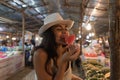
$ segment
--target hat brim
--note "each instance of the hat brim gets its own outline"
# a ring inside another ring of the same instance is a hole
[[[61,20],[53,22],[52,22],[44,25],[40,27],[42,28],[39,29],[39,35],[42,36],[42,33],[46,31],[48,29],[54,25],[59,24],[63,24],[67,25],[68,29],[71,29],[74,23],[74,21],[70,20]]]

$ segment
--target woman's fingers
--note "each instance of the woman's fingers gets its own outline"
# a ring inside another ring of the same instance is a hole
[[[80,50],[79,46],[72,47],[73,51],[70,52],[73,52],[71,56],[70,55],[70,60],[75,60],[79,57],[80,51]]]
[[[75,45],[70,45],[68,49],[69,49],[69,52],[71,55],[75,53],[76,52]]]
[[[79,52],[76,52],[76,53],[70,56],[70,60],[76,60],[79,56]]]
[[[63,56],[63,59],[66,61],[72,60],[72,61],[77,59],[78,58],[80,53],[80,49],[79,46],[73,45],[68,45],[70,46],[66,46],[66,51]]]

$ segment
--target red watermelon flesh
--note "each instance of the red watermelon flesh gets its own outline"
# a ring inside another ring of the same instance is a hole
[[[68,45],[73,44],[73,43],[75,39],[75,35],[73,34],[69,36],[66,36],[65,40]]]

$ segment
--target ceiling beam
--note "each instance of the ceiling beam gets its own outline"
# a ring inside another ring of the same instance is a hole
[[[44,1],[45,0],[41,0],[43,4],[41,5],[37,5],[33,6],[35,5],[30,6],[26,6],[29,8],[33,8],[40,7],[44,7],[49,5],[49,3]],[[27,3],[26,3],[22,0],[20,0],[21,2],[27,5]]]
[[[99,18],[108,18],[108,16],[98,16],[92,15],[92,17]],[[89,18],[90,14],[86,14],[83,16],[88,16]]]
[[[98,0],[94,1],[96,0],[89,0],[89,3],[92,4],[97,3],[107,5],[105,4],[109,4],[107,0],[107,2]]]
[[[109,9],[105,8],[99,8],[101,7],[97,8],[94,9],[102,11],[107,11]]]
[[[65,13],[74,14],[78,14],[79,16],[80,12],[72,11],[70,11],[64,10]]]
[[[20,10],[14,7],[15,6],[10,5],[3,1],[0,1],[1,4],[8,7],[17,11]]]
[[[73,3],[70,3],[69,0],[64,0],[63,6],[66,7],[71,8],[69,7],[73,7],[80,8],[80,5]],[[83,2],[81,0],[81,3],[80,4]]]
[[[34,25],[34,28],[39,25],[42,25],[40,24],[33,24],[31,25],[27,24],[28,26],[33,27]]]
[[[3,23],[7,23],[5,22],[0,20],[0,24]]]
[[[48,11],[47,11],[43,13],[32,14],[34,15],[32,16],[36,16],[41,15],[41,16],[45,14],[48,14],[53,12],[54,11],[50,10]]]
[[[0,17],[0,21],[2,21],[8,23],[20,23],[20,22],[9,19],[2,17]]]
[[[0,3],[4,5],[17,11],[18,12],[23,13],[21,12],[25,10],[23,9],[19,9],[14,6],[11,5],[11,4],[1,1],[0,2]],[[34,17],[25,13],[24,12],[25,16],[27,16],[35,20],[36,22],[41,23],[43,23]]]
[[[96,10],[107,11],[109,9],[105,8],[99,7],[94,9],[96,9]],[[95,8],[93,7],[95,6],[88,6],[90,7],[86,7],[86,9],[91,9],[91,10]]]

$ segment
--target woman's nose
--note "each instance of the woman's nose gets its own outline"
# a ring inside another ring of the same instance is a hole
[[[67,32],[64,28],[62,31],[63,34],[66,34]]]

